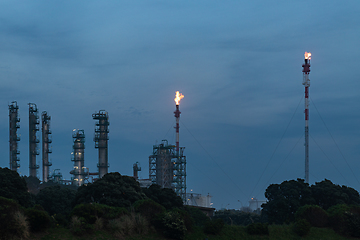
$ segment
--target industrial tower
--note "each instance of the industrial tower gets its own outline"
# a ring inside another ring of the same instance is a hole
[[[39,122],[38,110],[35,103],[29,103],[29,155],[29,176],[37,177],[37,170],[40,166],[36,164],[36,156],[40,154],[39,153],[38,146],[39,140],[37,137],[37,131],[39,131],[39,126],[38,128]]]
[[[50,174],[50,168],[49,168],[52,164],[49,160],[49,153],[52,153],[50,145],[52,141],[50,135],[51,134],[50,127],[50,123],[51,117],[46,113],[48,112],[44,111],[42,113],[42,157],[43,177],[43,182],[48,182]]]
[[[97,113],[92,114],[93,119],[98,121],[95,126],[95,137],[94,135],[95,148],[98,148],[99,158],[98,166],[99,174],[99,178],[101,178],[106,174],[108,173],[109,164],[108,163],[108,139],[109,139],[108,135],[109,131],[108,129],[109,123],[108,119],[109,119],[108,113],[104,110],[101,110]]]
[[[89,173],[87,169],[85,168],[84,163],[84,157],[85,141],[85,137],[84,130],[74,130],[73,135],[73,147],[72,160],[74,163],[74,169],[69,173],[73,175],[72,179],[72,183],[77,186],[81,186],[83,185],[85,180]]]
[[[177,195],[181,197],[184,202],[186,201],[186,157],[183,155],[184,147],[179,147],[179,121],[180,117],[179,104],[180,101],[184,96],[176,92],[176,98],[174,99],[176,103],[176,109],[174,113],[176,120],[176,145],[169,145],[167,140],[162,140],[161,144],[153,146],[153,153],[149,157],[149,178],[153,184],[157,184],[164,188],[170,188],[174,190]]]
[[[302,83],[305,87],[305,182],[309,184],[309,122],[309,96],[310,78],[309,80],[310,67],[311,53],[305,52],[304,57],[305,55],[305,63],[302,65],[303,69],[303,83]]]
[[[16,101],[14,101],[8,106],[9,108],[9,140],[10,152],[9,154],[10,158],[10,162],[9,162],[11,170],[16,171],[20,166],[19,162],[20,160],[18,156],[20,153],[18,149],[18,141],[20,141],[20,138],[17,133],[17,129],[20,128],[19,121],[20,123],[20,119],[18,115],[18,109],[19,109]]]

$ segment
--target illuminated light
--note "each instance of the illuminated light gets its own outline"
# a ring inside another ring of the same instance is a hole
[[[176,103],[176,105],[179,105],[181,99],[184,98],[184,94],[183,96],[180,92],[179,94],[179,91],[176,91],[176,96],[174,100]]]
[[[309,52],[305,52],[304,57],[305,55],[305,59],[311,60],[311,53]]]

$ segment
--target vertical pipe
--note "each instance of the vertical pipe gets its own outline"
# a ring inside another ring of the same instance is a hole
[[[50,171],[50,166],[52,165],[49,159],[49,153],[51,153],[50,144],[52,141],[49,135],[51,134],[50,127],[50,123],[51,117],[46,113],[48,112],[44,111],[42,113],[42,168],[42,177],[43,182],[47,182],[49,181]]]
[[[39,122],[38,110],[36,104],[32,103],[29,103],[29,155],[29,176],[37,177],[37,170],[39,167],[36,162],[36,156],[39,155],[38,148],[39,139],[37,137],[37,131],[40,131],[39,130],[38,126]]]
[[[176,107],[176,111],[174,112],[176,120],[176,128],[175,126],[176,132],[176,156],[179,157],[179,124],[180,116],[181,112],[179,110],[179,106],[177,103]]]
[[[20,166],[19,161],[20,161],[18,156],[20,152],[18,150],[18,141],[20,141],[20,137],[17,134],[17,129],[20,128],[19,121],[20,123],[20,119],[18,116],[18,109],[19,109],[16,101],[13,101],[9,106],[9,145],[10,155],[9,153],[10,159],[9,164],[11,170],[16,171]]]

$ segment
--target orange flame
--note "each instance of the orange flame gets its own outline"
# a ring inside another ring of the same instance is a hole
[[[176,105],[179,105],[180,100],[183,98],[185,98],[183,97],[185,96],[180,93],[178,92],[180,91],[176,91],[176,96],[174,100],[176,103]]]
[[[311,53],[309,52],[305,52],[304,57],[305,55],[305,59],[307,59],[311,60]]]

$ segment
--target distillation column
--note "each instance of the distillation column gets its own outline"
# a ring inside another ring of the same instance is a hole
[[[51,134],[50,127],[50,123],[51,117],[46,113],[48,112],[44,111],[42,113],[42,156],[43,178],[43,182],[48,182],[50,174],[50,168],[49,168],[52,164],[49,160],[49,153],[52,153],[50,145],[52,141],[50,135]]]
[[[39,121],[38,110],[36,104],[32,103],[29,103],[29,155],[29,176],[37,177],[37,170],[40,166],[36,164],[36,156],[39,155],[38,147],[39,139],[37,139],[37,131],[39,131]]]
[[[84,130],[78,130],[73,132],[73,153],[72,160],[74,163],[74,169],[69,173],[73,175],[72,181],[75,186],[81,186],[83,185],[87,175],[88,175],[88,171],[87,170],[84,166],[84,157],[85,141],[85,137]]]
[[[18,109],[19,109],[16,101],[14,101],[8,106],[9,108],[9,137],[10,155],[9,153],[10,159],[10,169],[14,171],[18,171],[17,170],[20,166],[19,162],[20,160],[18,156],[20,153],[18,149],[18,141],[20,141],[20,138],[17,133],[18,128],[20,128],[19,121],[20,123],[20,119],[18,115]]]
[[[109,131],[108,129],[109,123],[108,119],[109,119],[108,113],[104,110],[101,110],[97,113],[92,114],[93,119],[99,121],[96,123],[95,130],[95,137],[94,135],[95,148],[98,148],[99,157],[98,168],[99,174],[99,178],[101,178],[106,174],[108,173],[109,164],[108,163],[108,139],[109,139],[108,135]]]
[[[305,87],[305,183],[309,183],[309,96],[310,78],[309,80],[310,67],[311,53],[305,52],[305,63],[302,65],[303,69],[303,83],[302,83]]]

